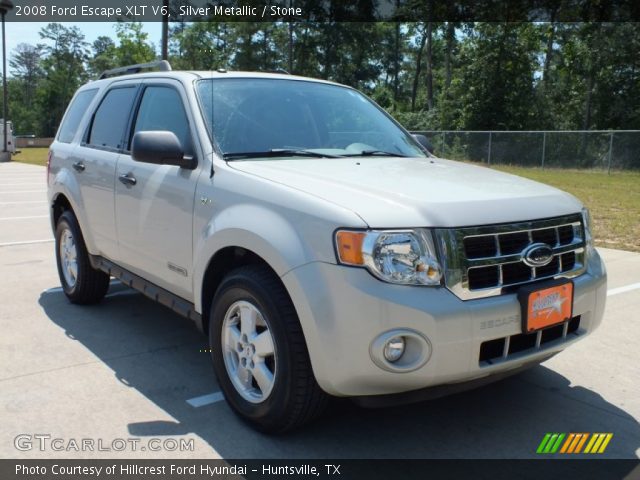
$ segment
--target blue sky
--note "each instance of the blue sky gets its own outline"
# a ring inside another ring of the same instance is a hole
[[[10,60],[14,48],[20,43],[25,43],[36,44],[41,41],[38,32],[48,23],[30,22],[6,22],[7,55]],[[108,36],[116,40],[114,22],[78,22],[76,23],[65,23],[66,26],[76,26],[84,33],[87,42],[91,43],[98,37],[103,35]],[[160,51],[161,28],[161,22],[143,22],[143,30],[149,34],[149,39],[155,46],[157,51]]]

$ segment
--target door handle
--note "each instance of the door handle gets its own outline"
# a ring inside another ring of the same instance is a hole
[[[83,162],[82,161],[78,161],[72,165],[74,169],[78,172],[83,172],[85,169],[86,168]]]
[[[130,186],[136,185],[137,181],[136,178],[129,174],[122,174],[120,175],[119,176],[119,181],[124,184]]]

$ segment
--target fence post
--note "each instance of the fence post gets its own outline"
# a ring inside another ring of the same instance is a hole
[[[608,167],[607,171],[608,175],[610,175],[612,159],[613,136],[613,131],[611,131],[610,134],[609,150],[608,159]]]
[[[541,164],[541,168],[544,169],[545,160],[546,148],[546,135],[547,131],[543,132],[543,136],[542,153]]]
[[[442,157],[445,157],[446,139],[446,131],[443,131],[442,134]]]
[[[491,161],[492,145],[492,131],[490,131],[489,134],[488,150],[488,154],[487,161],[488,165],[491,165]]]

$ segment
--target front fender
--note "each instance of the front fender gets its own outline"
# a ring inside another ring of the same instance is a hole
[[[205,273],[211,260],[217,252],[226,247],[240,247],[251,251],[265,260],[278,275],[282,276],[295,267],[314,261],[335,261],[330,238],[320,239],[316,236],[309,235],[310,240],[305,241],[300,233],[305,228],[296,227],[282,215],[259,205],[246,203],[229,207],[205,224],[200,230],[201,234],[197,237],[194,247],[194,303],[198,312],[202,312],[202,286]]]

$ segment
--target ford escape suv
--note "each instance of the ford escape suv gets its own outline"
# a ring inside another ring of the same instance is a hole
[[[72,99],[49,153],[48,193],[59,276],[66,296],[76,305],[100,302],[112,276],[183,315],[208,335],[215,374],[226,400],[237,414],[262,431],[279,432],[296,427],[319,415],[330,396],[351,397],[364,407],[415,401],[480,385],[543,362],[593,331],[602,320],[606,294],[606,269],[593,245],[588,212],[575,197],[548,186],[486,168],[434,157],[423,145],[425,138],[412,136],[378,106],[357,90],[330,82],[279,74],[172,71],[166,62],[111,70],[80,88]]]

